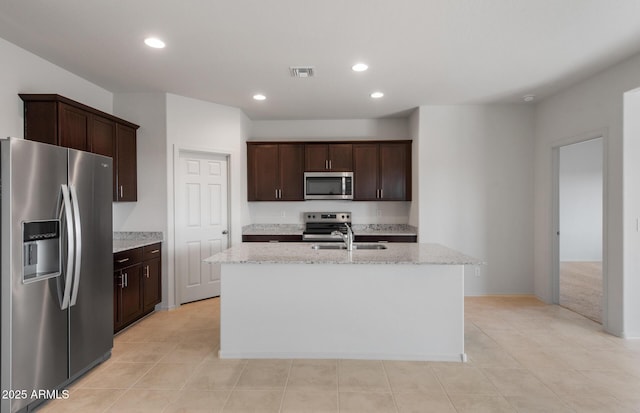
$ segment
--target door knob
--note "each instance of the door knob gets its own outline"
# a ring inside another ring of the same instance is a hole
[[[228,230],[223,230],[222,233],[223,235],[227,235],[228,234]]]

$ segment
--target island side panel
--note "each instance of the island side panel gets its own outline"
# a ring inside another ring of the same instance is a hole
[[[221,335],[220,358],[330,358],[459,361],[464,359],[464,294],[462,265],[373,265],[339,264],[221,264]]]

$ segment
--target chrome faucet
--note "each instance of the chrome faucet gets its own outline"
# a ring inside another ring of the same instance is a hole
[[[332,232],[331,235],[340,235],[347,248],[347,251],[352,251],[353,249],[353,243],[354,235],[352,230],[348,223],[344,223],[347,229],[347,233],[345,234],[342,232],[337,230]]]

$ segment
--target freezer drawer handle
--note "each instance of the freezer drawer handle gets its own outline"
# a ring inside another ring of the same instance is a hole
[[[118,263],[123,263],[129,261],[129,258],[125,258],[117,260]]]
[[[74,306],[76,304],[78,295],[81,273],[82,245],[81,226],[80,211],[78,202],[78,198],[75,186],[69,185],[71,196],[71,200],[73,208],[74,225],[75,233],[75,258],[74,273],[75,271],[73,289],[70,306]]]

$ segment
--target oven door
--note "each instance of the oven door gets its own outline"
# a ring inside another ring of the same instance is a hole
[[[353,172],[305,172],[304,177],[305,199],[313,200],[316,199],[336,199],[349,200],[353,199]]]

